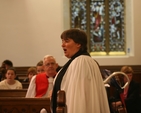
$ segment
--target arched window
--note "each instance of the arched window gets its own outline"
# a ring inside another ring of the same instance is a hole
[[[88,44],[89,51],[91,55],[126,55],[126,50],[125,31],[125,4],[124,0],[70,0],[71,22],[71,27],[74,28],[78,28],[82,29],[86,31],[89,37]]]

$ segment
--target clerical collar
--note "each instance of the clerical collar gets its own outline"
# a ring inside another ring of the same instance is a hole
[[[55,75],[53,76],[51,77],[54,78],[55,78],[56,75]],[[46,74],[47,78],[51,78],[47,75]]]

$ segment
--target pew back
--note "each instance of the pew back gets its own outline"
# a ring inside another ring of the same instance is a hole
[[[29,83],[30,82],[22,82],[23,89],[28,89]]]
[[[43,107],[44,108],[47,110],[47,113],[51,113],[50,108],[50,99],[48,98],[24,98],[16,97],[10,98],[12,97],[8,97],[6,98],[0,98],[0,113],[40,113],[40,111]]]
[[[28,89],[0,89],[0,98],[3,97],[25,97],[27,90]]]

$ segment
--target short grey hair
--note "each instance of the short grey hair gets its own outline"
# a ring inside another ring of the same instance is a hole
[[[56,63],[56,60],[54,56],[50,55],[45,55],[43,59],[43,63],[44,63],[46,59],[51,58],[55,60]]]

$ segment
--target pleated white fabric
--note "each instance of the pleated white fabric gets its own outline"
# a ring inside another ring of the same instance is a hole
[[[36,76],[37,75],[33,76],[30,82],[27,92],[25,97],[28,98],[35,98],[36,92]],[[49,76],[48,81],[49,83],[48,88],[45,94],[46,95],[44,95],[41,97],[39,98],[45,98],[50,97],[50,92],[52,91],[53,87],[53,82],[54,78],[50,77]]]
[[[66,99],[67,113],[110,113],[109,108],[107,97],[106,90],[104,86],[103,80],[98,66],[96,62],[90,57],[85,55],[81,55],[73,60],[71,64],[69,66],[62,80],[61,85],[61,90],[64,90],[66,93]]]

